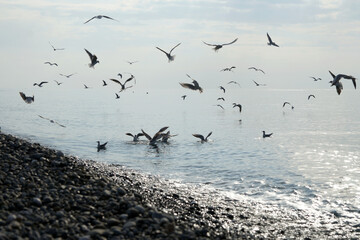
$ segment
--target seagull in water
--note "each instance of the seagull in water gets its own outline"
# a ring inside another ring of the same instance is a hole
[[[268,41],[270,42],[266,43],[270,46],[272,45],[278,47],[280,47],[274,42],[273,42],[269,34],[267,32]]]
[[[141,130],[145,137],[150,141],[149,144],[151,145],[155,145],[156,141],[160,139],[161,137],[162,139],[162,132],[166,130],[169,127],[164,127],[162,128],[152,137],[148,134],[142,129]]]
[[[94,19],[99,19],[106,18],[111,20],[118,21],[108,16],[102,15],[98,15],[96,16],[95,16],[83,23],[85,24],[89,22]]]
[[[97,56],[91,53],[86,49],[84,49],[89,56],[89,57],[91,61],[91,63],[89,63],[89,67],[91,68],[95,68],[93,67],[98,63],[100,62],[97,60]]]
[[[343,86],[341,82],[339,81],[343,78],[346,79],[351,79],[353,83],[355,90],[356,88],[356,78],[352,76],[343,74],[334,75],[330,70],[329,73],[332,75],[333,79],[331,82],[330,80],[331,86],[336,86],[336,88],[338,95],[340,95],[342,90],[343,90]]]
[[[103,143],[105,144],[100,144],[100,141],[97,141],[97,152],[99,152],[101,150],[106,150],[106,145],[108,142]]]
[[[192,134],[193,136],[200,139],[201,141],[201,143],[206,142],[208,141],[208,137],[212,135],[212,132],[210,132],[205,138],[203,135],[199,134]]]
[[[19,92],[20,95],[25,102],[29,104],[33,102],[34,102],[34,96],[30,97],[31,96],[26,96],[23,92]]]
[[[42,85],[48,83],[47,81],[43,81],[41,82],[38,84],[39,83],[34,83],[33,86],[43,87],[42,86]]]
[[[48,62],[44,62],[44,64],[49,64],[51,66],[56,65],[54,66],[58,66],[58,64],[54,62],[55,63]]]
[[[204,92],[203,91],[203,89],[201,88],[196,80],[192,78],[187,74],[186,74],[189,78],[193,80],[193,82],[192,83],[194,84],[187,83],[180,83],[181,86],[185,88],[187,88],[193,90],[199,90],[200,93]]]
[[[310,100],[311,97],[315,98],[315,96],[311,94],[311,95],[308,96],[308,100]]]
[[[235,43],[238,39],[237,37],[236,39],[229,43],[221,44],[210,44],[203,41],[203,43],[209,46],[214,46],[213,50],[216,52],[224,46],[229,45]]]
[[[266,134],[265,131],[261,131],[263,132],[263,138],[271,137],[273,134],[274,133]]]
[[[144,135],[143,133],[139,133],[134,135],[130,133],[126,133],[126,135],[133,137],[133,142],[138,142],[139,141],[139,137],[141,136],[145,136]]]
[[[260,71],[264,74],[266,73],[261,69],[254,67],[250,67],[247,69],[252,69],[256,71]]]
[[[49,43],[53,49],[53,51],[61,50],[65,50],[65,48],[55,48],[49,41]]]
[[[239,108],[239,112],[243,111],[242,110],[242,105],[241,104],[233,103],[233,108],[238,107]]]
[[[170,131],[166,132],[168,133],[163,133],[162,136],[161,141],[165,143],[168,143],[168,139],[172,137],[176,136],[179,134],[171,135],[170,136]]]
[[[156,47],[156,48],[166,54],[167,58],[168,58],[168,62],[171,63],[169,62],[174,61],[175,57],[175,55],[171,55],[172,51],[182,43],[180,43],[178,44],[170,50],[170,52],[168,53],[160,48],[158,47]]]

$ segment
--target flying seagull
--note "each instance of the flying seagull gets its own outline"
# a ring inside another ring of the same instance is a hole
[[[84,49],[87,53],[88,54],[91,61],[91,63],[89,63],[89,67],[95,68],[93,67],[98,63],[100,62],[97,60],[97,56],[92,54],[93,53],[91,53],[86,49]]]
[[[63,76],[67,78],[69,78],[75,74],[77,73],[68,74],[70,75],[65,75],[60,73],[59,75]]]
[[[107,84],[105,80],[101,80],[103,81],[103,85],[101,86],[107,86]]]
[[[343,74],[334,75],[331,71],[328,72],[332,75],[333,79],[331,82],[330,80],[331,86],[336,86],[336,89],[339,96],[342,90],[343,90],[343,86],[341,82],[340,81],[342,78],[347,79],[351,79],[353,83],[355,90],[356,88],[356,78],[352,76]]]
[[[61,85],[62,83],[63,82],[59,82],[55,80],[54,81],[58,84],[56,85]]]
[[[126,61],[131,65],[138,62],[139,61]]]
[[[287,102],[284,102],[282,107],[286,107],[284,106],[287,105],[291,106],[292,109],[294,109],[294,107],[291,103]]]
[[[308,96],[308,100],[310,100],[311,97],[315,98],[315,96],[311,94],[311,95]]]
[[[168,58],[168,62],[171,63],[169,62],[174,61],[175,57],[175,55],[171,55],[172,51],[182,43],[180,43],[178,44],[170,50],[170,52],[168,53],[160,48],[158,47],[156,47],[156,48],[166,54],[167,58]]]
[[[247,69],[252,69],[256,71],[261,71],[264,75],[265,73],[262,69],[254,67],[250,67]]]
[[[230,81],[226,84],[236,84],[240,86],[238,87],[241,87],[239,83],[235,81]]]
[[[217,100],[221,100],[224,101],[226,100],[222,97],[218,97],[220,98],[217,98]]]
[[[127,89],[133,87],[133,86],[126,87],[126,85],[125,87],[126,83],[132,80],[132,78],[127,79],[123,84],[118,80],[116,79],[109,79],[112,81],[119,84],[121,87],[120,92],[122,92],[122,91]]]
[[[26,96],[23,92],[19,92],[20,95],[25,102],[29,104],[33,102],[34,102],[34,96],[30,97],[31,96]]]
[[[161,128],[153,137],[150,137],[149,133],[148,135],[142,128],[141,130],[144,135],[150,142],[149,144],[152,145],[154,145],[158,139],[159,140],[162,136],[162,132],[166,130],[169,127],[165,127]]]
[[[43,81],[41,82],[38,84],[39,83],[34,83],[33,86],[43,87],[42,86],[42,85],[48,83],[47,81]]]
[[[94,19],[98,19],[105,18],[116,21],[118,21],[108,16],[102,15],[98,15],[96,16],[95,16],[83,23],[85,24]]]
[[[108,142],[102,143],[104,144],[100,144],[100,141],[97,141],[97,152],[99,152],[101,150],[106,150],[106,146]]]
[[[116,93],[115,92],[116,98],[117,99],[119,99],[121,97]]]
[[[40,115],[37,115],[41,118],[47,120],[52,123],[54,123],[60,126],[61,127],[65,128],[65,126],[61,124],[60,124],[57,122],[51,119],[44,117]]]
[[[278,47],[280,47],[274,42],[273,42],[271,38],[267,32],[268,41],[270,42],[266,43],[270,46],[272,45]]]
[[[323,80],[321,78],[317,78],[312,76],[309,78],[311,78],[315,81]]]
[[[225,94],[226,91],[224,87],[223,86],[219,86],[219,87]]]
[[[223,47],[223,46],[228,45],[235,43],[238,39],[237,37],[236,39],[229,43],[221,44],[210,44],[203,41],[203,43],[209,46],[214,46],[213,50],[216,52]]]
[[[229,68],[225,68],[219,71],[233,71],[231,70],[237,67],[233,66]]]
[[[49,64],[51,66],[56,65],[54,66],[58,66],[58,64],[57,63],[53,63],[46,61],[48,62],[44,62],[44,64]]]
[[[193,80],[192,83],[194,84],[186,83],[180,83],[180,84],[182,87],[187,88],[193,90],[199,90],[200,93],[204,92],[203,91],[203,89],[201,88],[196,80],[192,78],[187,74],[186,74],[189,78]]]
[[[224,111],[224,107],[221,105],[219,104],[215,105],[223,109]]]
[[[266,84],[260,84],[253,80],[253,82],[254,82],[256,86],[266,86]]]
[[[266,134],[265,131],[261,131],[263,132],[263,138],[271,137],[273,134],[274,133]]]
[[[199,134],[192,134],[193,136],[200,139],[201,141],[201,143],[206,142],[208,141],[208,137],[211,136],[212,132],[210,132],[205,138],[203,135]]]
[[[139,137],[141,136],[145,136],[144,135],[143,133],[139,133],[134,135],[130,133],[126,133],[126,135],[133,137],[133,142],[138,142],[139,141]]]
[[[185,100],[185,99],[187,96],[188,95],[184,95],[180,97],[184,100]]]
[[[49,41],[49,43],[53,49],[53,51],[61,50],[65,50],[65,48],[55,48]]]
[[[239,108],[239,112],[243,111],[242,110],[242,105],[241,104],[233,103],[233,108],[238,107]]]
[[[83,84],[85,89],[88,89],[89,87],[87,85]]]

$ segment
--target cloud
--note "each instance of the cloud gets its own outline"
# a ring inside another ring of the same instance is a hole
[[[342,6],[343,0],[319,0],[319,2],[320,8],[327,9],[335,9],[340,8],[341,4]]]

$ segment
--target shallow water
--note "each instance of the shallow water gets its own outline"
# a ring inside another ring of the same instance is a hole
[[[331,213],[350,224],[357,224],[360,219],[360,156],[359,141],[360,131],[359,92],[349,88],[338,97],[334,89],[324,90],[273,90],[265,88],[245,89],[235,87],[229,88],[225,95],[219,89],[207,90],[202,94],[184,89],[168,90],[136,90],[135,92],[130,89],[120,94],[121,99],[115,99],[114,89],[106,88],[69,90],[51,86],[47,88],[32,88],[23,90],[26,94],[35,93],[35,103],[25,104],[16,90],[0,90],[0,125],[3,131],[61,150],[68,154],[100,162],[120,164],[134,169],[187,183],[204,184],[218,189],[235,198],[247,197],[253,200],[311,212],[324,213]],[[138,143],[134,144],[125,132],[138,133],[142,129],[151,135],[167,125],[172,134],[178,134],[166,144],[159,143],[157,148],[148,145],[144,138]],[[191,135],[197,133],[206,135],[212,130],[209,143],[201,143]],[[106,151],[96,152],[96,140],[108,143]],[[66,129],[37,116],[40,115],[52,119],[66,126]],[[271,138],[262,139],[262,130],[275,133]],[[233,101],[242,104],[244,110],[240,113],[237,108],[232,108]],[[290,101],[296,108],[282,107],[284,101]],[[308,100],[308,94],[314,94],[317,98]],[[225,97],[225,102],[217,101],[217,97]],[[189,95],[184,101],[179,97],[185,94]],[[217,104],[221,104],[226,110],[221,109]]]

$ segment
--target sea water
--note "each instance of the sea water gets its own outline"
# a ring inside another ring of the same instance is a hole
[[[360,221],[360,107],[360,94],[357,90],[346,89],[339,97],[334,89],[304,90],[269,89],[264,87],[249,89],[234,87],[224,93],[219,89],[209,89],[201,93],[185,89],[155,90],[129,89],[119,94],[121,99],[114,99],[117,89],[104,87],[89,89],[64,89],[60,87],[26,88],[26,95],[36,94],[34,103],[26,104],[19,95],[19,89],[0,89],[0,124],[2,131],[19,136],[85,159],[92,159],[99,162],[122,165],[136,170],[189,184],[207,185],[236,197],[246,196],[250,199],[284,207],[335,214],[342,219],[355,224]],[[142,129],[152,136],[163,126],[167,126],[173,136],[167,143],[159,143],[156,147],[149,145],[144,136],[137,144],[126,133],[139,133]],[[206,135],[211,132],[210,141],[203,144],[191,134]],[[106,151],[97,152],[97,141],[108,142]],[[62,124],[65,128],[39,117],[39,115]],[[262,131],[274,134],[269,138],[263,139]],[[242,105],[242,112],[232,106],[234,102]],[[294,108],[288,105],[282,106],[285,101],[290,102]],[[308,99],[309,94],[314,94],[315,98]],[[186,93],[185,101],[180,97]],[[225,101],[216,99],[223,96]]]

